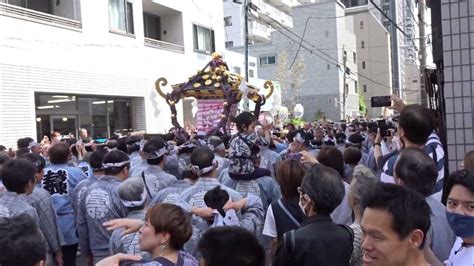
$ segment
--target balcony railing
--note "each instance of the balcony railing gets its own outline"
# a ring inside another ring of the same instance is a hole
[[[72,20],[70,19],[45,13],[13,5],[0,2],[0,15],[34,22],[52,26],[78,31],[82,31],[82,25],[81,21]]]
[[[145,38],[145,46],[162,49],[165,50],[173,52],[182,53],[184,53],[184,46],[174,44],[161,41],[153,39],[147,38]]]

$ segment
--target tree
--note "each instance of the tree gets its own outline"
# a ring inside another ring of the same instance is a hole
[[[288,56],[285,50],[279,53],[275,72],[276,80],[280,83],[281,87],[282,102],[284,106],[288,107],[291,112],[294,108],[294,106],[298,103],[300,90],[304,81],[303,77],[306,66],[302,57],[297,57],[291,68],[289,68],[288,63]]]

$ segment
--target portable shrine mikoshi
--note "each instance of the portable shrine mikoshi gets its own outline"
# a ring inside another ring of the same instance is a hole
[[[189,97],[195,98],[198,100],[204,100],[221,99],[223,108],[218,124],[208,131],[207,134],[211,135],[216,133],[222,129],[224,134],[228,134],[226,125],[235,114],[231,111],[236,109],[235,107],[240,101],[245,93],[247,97],[255,103],[255,107],[254,114],[258,117],[260,112],[260,108],[273,93],[274,87],[271,81],[264,82],[264,88],[270,90],[266,96],[259,94],[259,89],[254,86],[247,84],[241,76],[230,72],[228,67],[220,54],[216,52],[212,54],[212,60],[201,70],[197,74],[190,77],[187,82],[172,85],[172,92],[164,94],[161,86],[166,86],[168,82],[163,76],[155,81],[155,88],[159,95],[165,99],[171,110],[171,120],[177,134],[186,134],[185,130],[182,128],[177,119],[177,114],[176,105],[181,99]]]

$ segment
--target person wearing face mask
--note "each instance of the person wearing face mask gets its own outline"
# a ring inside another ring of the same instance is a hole
[[[448,259],[442,263],[432,256],[432,252],[429,250],[424,254],[431,260],[430,263],[437,266],[446,265],[446,266],[467,265],[472,265],[474,261],[474,172],[468,170],[454,171],[448,179],[446,187],[447,198],[446,213],[449,224],[457,237],[455,242],[452,248]]]
[[[330,215],[341,202],[344,197],[344,187],[342,179],[337,172],[333,169],[317,164],[310,169],[306,174],[298,191],[300,195],[299,205],[304,214],[308,216],[302,223],[299,229],[290,231],[283,235],[283,239],[279,245],[273,260],[273,266],[287,266],[333,265],[349,265],[353,247],[353,234],[351,229],[347,226],[333,223]]]

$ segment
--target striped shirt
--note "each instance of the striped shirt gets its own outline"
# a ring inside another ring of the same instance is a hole
[[[434,193],[440,191],[443,187],[444,175],[444,171],[445,155],[443,147],[436,133],[432,133],[429,137],[427,143],[423,149],[435,162],[438,173],[437,182]],[[380,180],[385,183],[395,183],[394,174],[394,167],[399,154],[396,154],[389,159],[385,164],[381,175]]]

